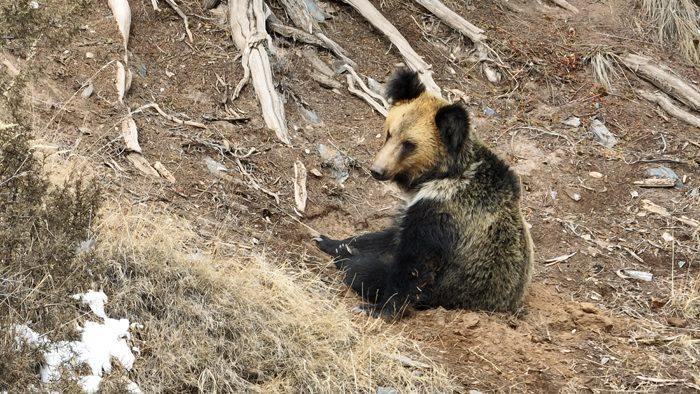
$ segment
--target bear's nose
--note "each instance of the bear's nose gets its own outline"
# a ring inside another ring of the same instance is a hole
[[[377,180],[383,181],[387,179],[385,170],[381,169],[372,168],[370,171],[371,174],[373,178],[375,178]]]

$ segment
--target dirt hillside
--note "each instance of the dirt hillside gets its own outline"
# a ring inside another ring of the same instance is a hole
[[[470,43],[414,2],[372,1],[434,69],[434,79],[449,99],[462,102],[470,109],[477,134],[520,173],[524,187],[523,209],[535,242],[536,263],[532,286],[523,309],[516,316],[447,310],[425,311],[385,327],[418,342],[423,352],[446,370],[464,392],[694,392],[700,389],[700,232],[687,222],[700,219],[700,130],[675,119],[636,95],[634,89],[651,87],[615,62],[609,70],[613,88],[607,90],[596,77],[590,60],[598,54],[639,53],[671,66],[678,75],[698,85],[698,68],[671,47],[654,40],[653,27],[634,0],[570,1],[581,11],[575,15],[547,1],[523,0],[483,1],[445,0],[445,4],[485,31],[503,75],[501,84],[490,84],[468,57]],[[303,52],[315,49],[275,36],[278,55],[273,72],[285,99],[292,144],[285,147],[265,126],[251,85],[233,102],[225,100],[244,74],[227,26],[197,1],[183,0],[180,5],[189,18],[194,41],[188,42],[181,19],[163,3],[159,13],[145,0],[131,2],[130,68],[134,75],[127,102],[131,109],[154,102],[168,114],[206,124],[206,129],[176,124],[149,108],[134,114],[143,155],[152,163],[159,162],[175,177],[175,182],[144,175],[128,160],[121,134],[122,112],[116,103],[115,62],[123,56],[122,42],[106,2],[39,1],[34,19],[3,35],[0,56],[3,88],[41,146],[48,146],[64,160],[84,159],[108,195],[144,209],[191,221],[197,234],[210,242],[220,256],[246,256],[257,252],[295,272],[314,272],[327,284],[339,281],[327,258],[316,250],[304,225],[337,238],[385,227],[401,202],[395,189],[371,179],[367,167],[382,142],[383,117],[346,90],[344,75],[335,78],[344,88],[327,90],[311,78],[312,66]],[[332,17],[323,24],[324,32],[347,50],[361,74],[383,82],[402,60],[396,50],[351,7],[339,2],[321,2]],[[351,158],[348,179],[340,184],[319,155],[320,143]],[[308,170],[308,204],[303,216],[294,212],[294,162],[302,161]],[[671,169],[679,178],[676,188],[644,188],[634,184],[660,168]],[[612,149],[595,142],[589,129],[594,120],[603,122],[618,140]],[[224,179],[211,174],[211,159],[228,168]],[[337,291],[349,311],[360,301],[351,294]],[[636,279],[629,270],[652,274],[650,281]],[[667,217],[646,209],[651,203],[668,211]],[[320,50],[317,55],[331,66],[335,58]],[[88,82],[94,90],[90,96],[82,94]],[[284,12],[273,4],[273,11],[284,20]],[[575,116],[581,125],[563,124]]]

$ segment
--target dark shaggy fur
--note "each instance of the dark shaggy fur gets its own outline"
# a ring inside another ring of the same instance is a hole
[[[389,102],[394,103],[401,101],[410,100],[414,99],[424,92],[425,88],[417,74],[408,69],[399,69],[390,79],[387,84],[385,95]]]
[[[406,180],[399,174],[392,180],[404,183],[410,199],[390,229],[335,241],[322,235],[318,240],[318,247],[336,259],[336,266],[346,272],[345,282],[372,304],[365,307],[374,314],[395,316],[406,306],[421,308],[437,307],[478,309],[492,311],[514,311],[519,307],[529,281],[532,267],[532,243],[520,210],[520,182],[516,174],[496,155],[470,134],[468,113],[461,107],[436,100],[435,109],[424,112],[434,121],[420,123],[422,129],[427,124],[434,125],[432,130],[411,130],[405,134],[434,133],[443,148],[434,165],[417,177]],[[389,94],[404,93],[399,97],[409,97],[415,93],[416,74],[412,77],[401,71],[389,85]],[[416,101],[415,111],[424,111],[425,103]],[[405,160],[399,154],[397,160]]]

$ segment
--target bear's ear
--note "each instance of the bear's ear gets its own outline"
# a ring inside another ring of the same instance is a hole
[[[440,134],[442,140],[446,147],[449,154],[455,155],[461,150],[462,146],[469,137],[469,119],[467,111],[458,104],[451,104],[440,108],[435,115],[435,122]]]
[[[387,83],[385,94],[388,101],[392,104],[400,101],[411,100],[416,98],[426,90],[417,73],[406,68],[399,69],[392,75]]]

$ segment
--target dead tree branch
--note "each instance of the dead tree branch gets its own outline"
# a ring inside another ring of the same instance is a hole
[[[279,139],[286,144],[291,144],[282,100],[274,85],[268,51],[273,51],[271,38],[267,33],[265,25],[266,21],[262,0],[229,0],[229,13],[233,40],[238,49],[242,52],[242,64],[244,68],[244,77],[234,93],[235,98],[249,78],[252,78],[253,85],[261,106],[262,114],[267,126],[274,131]]]
[[[359,12],[367,21],[384,34],[399,51],[404,59],[408,67],[418,73],[423,83],[429,91],[439,96],[441,95],[441,90],[432,78],[432,72],[429,65],[417,54],[402,34],[367,0],[344,0]]]

